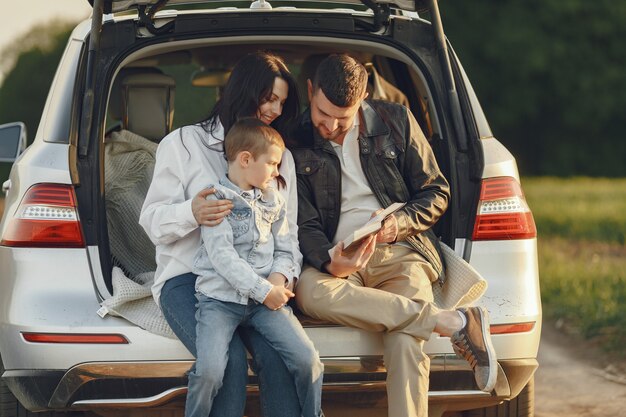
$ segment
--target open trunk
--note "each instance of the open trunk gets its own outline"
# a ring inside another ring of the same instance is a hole
[[[476,184],[471,179],[475,174],[475,167],[469,168],[466,154],[456,154],[454,141],[449,140],[447,117],[439,112],[440,88],[432,74],[423,70],[437,62],[420,59],[400,43],[394,48],[378,43],[370,43],[364,35],[347,38],[339,37],[331,40],[311,34],[307,36],[279,35],[229,38],[207,37],[155,45],[148,53],[141,50],[125,59],[127,65],[110,69],[115,75],[107,110],[107,135],[116,134],[115,127],[122,126],[124,130],[148,139],[145,143],[143,172],[132,174],[132,189],[119,187],[125,180],[125,176],[110,171],[121,166],[109,159],[111,154],[105,145],[104,167],[106,210],[109,218],[107,235],[101,234],[98,241],[102,254],[110,248],[113,265],[119,266],[131,275],[154,270],[153,251],[145,249],[150,243],[137,222],[140,206],[148,186],[152,168],[149,160],[161,136],[154,132],[154,119],[158,120],[163,136],[171,129],[204,120],[215,102],[232,66],[246,53],[261,49],[272,50],[283,57],[298,81],[302,107],[306,109],[306,79],[312,76],[317,63],[329,53],[348,52],[366,65],[370,73],[370,97],[398,102],[407,105],[415,116],[432,146],[442,170],[452,185],[455,202],[436,227],[436,232],[449,246],[454,246],[455,239],[467,237],[472,218],[471,211]],[[140,77],[153,78],[152,93],[134,94],[145,89]],[[110,276],[111,265],[104,258],[102,264],[105,278]],[[201,20],[189,19],[189,26],[201,26],[205,23]],[[127,264],[137,262],[139,258],[144,259],[143,266]],[[173,112],[173,123],[164,124],[160,121],[171,121]],[[345,22],[336,22],[336,26],[343,26]],[[107,278],[107,286],[112,286]]]

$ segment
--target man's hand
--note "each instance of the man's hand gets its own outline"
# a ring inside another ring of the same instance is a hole
[[[277,310],[282,307],[287,303],[289,299],[295,296],[293,292],[286,288],[282,285],[274,285],[270,291],[263,302],[265,306],[272,310]]]
[[[397,237],[398,233],[398,225],[396,217],[393,214],[386,218],[383,223],[383,226],[376,235],[378,243],[392,243],[396,242]]]
[[[376,235],[373,235],[364,240],[356,251],[351,256],[345,256],[342,254],[343,248],[343,242],[341,241],[328,251],[332,260],[326,265],[327,272],[337,277],[345,277],[353,273],[362,269],[366,266],[374,252],[377,240],[376,239]]]
[[[192,200],[192,212],[199,226],[215,226],[222,222],[225,216],[229,214],[233,206],[232,202],[229,200],[206,200],[207,196],[215,193],[215,189],[211,188],[207,188],[199,192]]]

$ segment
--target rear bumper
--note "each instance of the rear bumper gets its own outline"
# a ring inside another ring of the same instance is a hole
[[[66,372],[53,370],[49,371],[34,371],[14,370],[5,372],[3,378],[13,393],[24,406],[33,411],[53,409],[58,410],[79,409],[86,410],[132,408],[155,408],[183,403],[177,400],[185,397],[187,380],[186,373],[192,365],[193,361],[151,361],[147,362],[109,362],[85,363],[74,367]],[[446,410],[459,410],[492,405],[516,396],[532,376],[538,365],[536,359],[500,360],[498,383],[492,393],[485,393],[477,389],[471,371],[465,362],[454,355],[447,354],[431,357],[431,376],[429,396],[429,403],[445,405]],[[324,384],[324,396],[336,393],[380,393],[384,395],[386,373],[384,367],[375,365],[380,361],[379,357],[322,358],[325,365]],[[258,389],[256,377],[251,373],[248,391],[250,395],[257,395]]]

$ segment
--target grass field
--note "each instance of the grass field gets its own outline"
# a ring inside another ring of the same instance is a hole
[[[565,179],[563,178],[523,178],[522,184],[538,227],[541,288],[545,318],[563,323],[568,330],[577,333],[611,351],[625,355],[626,333],[626,179],[599,179],[581,178]]]

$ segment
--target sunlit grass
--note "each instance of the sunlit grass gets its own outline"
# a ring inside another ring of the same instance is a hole
[[[552,320],[560,320],[571,330],[579,333],[586,338],[594,340],[611,351],[624,353],[623,347],[626,343],[626,246],[623,241],[626,231],[626,179],[600,179],[580,178],[568,179],[546,178],[526,178],[521,182],[534,215],[539,233],[539,256],[542,298],[545,316]]]
[[[573,241],[554,237],[547,237],[539,240],[539,248],[541,288],[545,316],[555,320],[561,319],[568,329],[581,334],[586,338],[595,340],[610,350],[621,351],[626,344],[626,246],[596,242]]]
[[[626,179],[558,178],[544,177],[540,178],[526,178],[521,181],[535,219],[540,236],[557,236],[569,238],[618,243],[624,245],[626,233]]]

